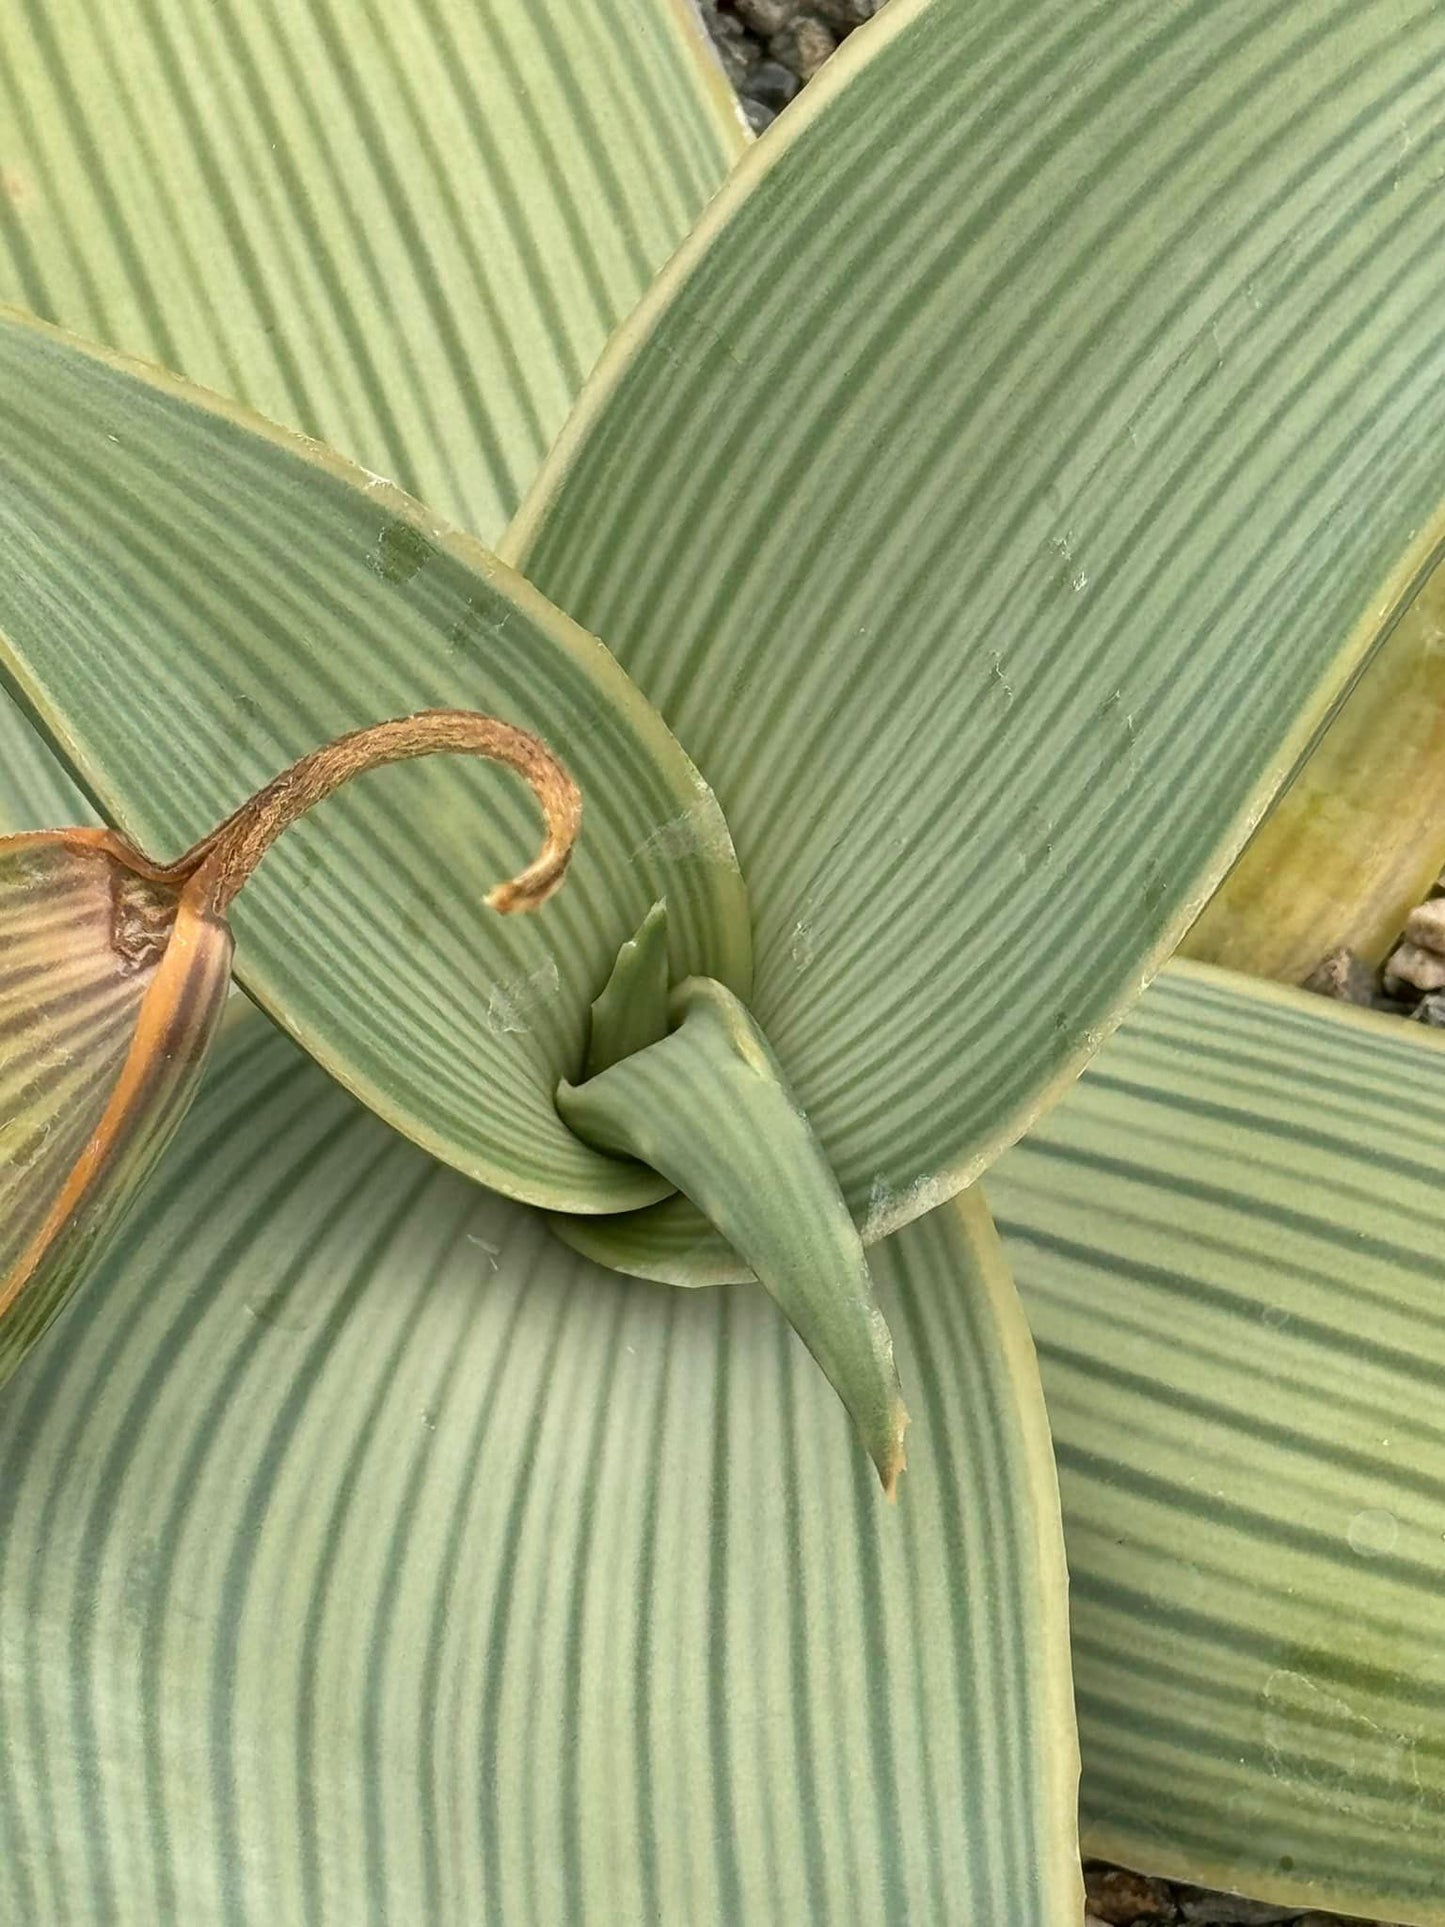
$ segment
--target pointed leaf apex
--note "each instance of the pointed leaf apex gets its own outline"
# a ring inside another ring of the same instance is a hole
[[[883,1450],[874,1454],[874,1460],[885,1497],[891,1505],[897,1502],[899,1478],[907,1471],[907,1458],[904,1435],[910,1421],[906,1408],[901,1401],[896,1401],[890,1415],[890,1431]]]

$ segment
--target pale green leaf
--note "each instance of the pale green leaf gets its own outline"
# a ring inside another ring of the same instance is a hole
[[[404,765],[356,782],[284,837],[235,906],[238,977],[341,1080],[429,1149],[496,1187],[568,1209],[618,1208],[656,1194],[655,1179],[585,1148],[556,1117],[554,1087],[582,1066],[589,1004],[652,902],[666,896],[674,972],[708,974],[746,990],[749,940],[744,893],[716,802],[657,717],[601,648],[479,547],[335,456],[185,385],[140,371],[17,317],[0,318],[0,666],[119,825],[154,859],[175,856],[296,757],[354,726],[433,707],[477,708],[534,731],[566,760],[585,797],[581,847],[565,888],[536,916],[499,918],[483,907],[484,894],[534,853],[538,833],[533,798],[510,772],[454,757]]]
[[[428,501],[437,511],[489,541],[499,536],[599,352],[716,189],[745,142],[741,120],[682,0],[476,0],[107,0],[57,6],[2,0],[0,87],[0,299],[126,353],[153,360],[322,440]]]
[[[0,834],[91,824],[96,820],[93,808],[6,693],[0,687]]]
[[[1441,1290],[1445,1224],[1445,1039],[1414,1027],[1196,965],[1168,969],[1064,1103],[989,1175],[988,1186],[1038,1341],[1063,1490],[1084,1774],[1085,1846],[1136,1864],[1277,1900],[1435,1927],[1445,1919],[1445,1311]]]
[[[498,538],[609,334],[634,305],[746,142],[740,115],[687,0],[483,0],[462,7],[438,0],[87,0],[60,6],[0,0],[0,298],[121,351],[154,360],[331,444],[489,541]],[[0,691],[0,828],[16,830],[92,820],[90,811],[55,807],[66,786],[29,742]]]
[[[890,1333],[877,1303],[865,1251],[826,1158],[761,1032],[741,1001],[713,980],[689,979],[672,994],[670,1033],[578,1084],[563,1082],[556,1093],[559,1113],[578,1135],[599,1149],[634,1158],[667,1177],[732,1247],[783,1310],[848,1409],[890,1498],[903,1468],[906,1416]],[[587,1254],[588,1220],[558,1216],[553,1225],[578,1250]]]
[[[668,1030],[669,975],[666,904],[660,901],[651,908],[634,936],[621,947],[608,981],[592,1004],[585,1074],[592,1077],[635,1052],[661,1040]]]
[[[897,0],[847,46],[746,158],[604,359],[507,552],[549,595],[602,637],[672,725],[724,806],[752,896],[760,960],[752,1004],[870,1236],[883,1234],[978,1172],[1071,1077],[1196,912],[1438,545],[1445,410],[1445,269],[1438,180],[1445,163],[1445,14],[1416,0],[1206,0],[1184,7],[1046,0]]]
[[[0,1915],[37,1927],[153,1927],[156,1922],[512,1927],[967,1922],[1059,1927],[1080,1915],[1062,1551],[1047,1434],[1029,1339],[982,1207],[936,1214],[872,1254],[916,1399],[917,1460],[896,1507],[886,1505],[818,1371],[761,1292],[680,1293],[599,1272],[552,1241],[536,1217],[467,1184],[388,1132],[252,1017],[224,1037],[217,1074],[125,1240],[0,1401]]]

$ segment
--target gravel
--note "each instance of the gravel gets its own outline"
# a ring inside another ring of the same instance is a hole
[[[1282,1907],[1132,1873],[1097,1861],[1085,1864],[1086,1910],[1085,1927],[1284,1927],[1371,1927],[1371,1923],[1303,1908]]]
[[[757,132],[767,127],[818,71],[848,33],[874,16],[884,0],[696,0],[727,74]],[[1142,1875],[1098,1861],[1085,1865],[1086,1927],[1296,1927],[1371,1927],[1308,1909],[1281,1907]],[[1430,903],[1413,914],[1406,932],[1383,970],[1375,970],[1347,950],[1337,950],[1324,959],[1306,986],[1322,994],[1445,1028],[1445,880],[1443,876]]]
[[[717,48],[723,65],[756,131],[766,127],[820,68],[847,34],[873,16],[883,0],[696,0]]]
[[[1427,899],[1410,913],[1400,938],[1378,970],[1344,949],[1329,953],[1308,979],[1304,987],[1322,994],[1417,1021],[1433,1027],[1445,1028],[1445,878],[1443,874]]]

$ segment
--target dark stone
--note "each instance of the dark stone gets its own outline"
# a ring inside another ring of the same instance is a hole
[[[775,115],[797,95],[801,83],[796,75],[776,61],[763,61],[749,71],[745,85],[745,97],[758,103]]]
[[[1413,1019],[1434,1027],[1445,1029],[1445,991],[1438,991],[1425,995],[1415,1007],[1412,1013]]]
[[[773,121],[776,117],[774,110],[755,99],[744,96],[741,103],[749,123],[755,133],[761,134]]]
[[[1173,1927],[1178,1915],[1170,1889],[1164,1881],[1119,1868],[1096,1865],[1084,1868],[1088,1910],[1107,1927]]]

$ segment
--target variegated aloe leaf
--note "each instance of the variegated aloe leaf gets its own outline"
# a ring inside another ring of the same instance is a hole
[[[95,1272],[57,1344],[34,1354],[0,1403],[0,1913],[33,1927],[235,1920],[318,1927],[430,1921],[532,1927],[578,1922],[992,1922],[1051,1927],[1080,1917],[1075,1769],[1057,1494],[1032,1349],[985,1214],[949,1207],[871,1254],[915,1395],[918,1460],[895,1508],[884,1503],[820,1375],[762,1293],[678,1294],[600,1272],[553,1241],[537,1218],[455,1177],[381,1126],[250,1015],[223,1032],[215,1074],[113,1257]]]
[[[583,1061],[590,1002],[653,901],[667,898],[670,958],[676,975],[705,974],[745,993],[751,964],[747,904],[724,821],[705,782],[605,650],[470,539],[455,534],[386,484],[218,399],[12,316],[0,319],[0,668],[116,821],[156,861],[187,847],[292,759],[351,728],[425,708],[484,709],[542,737],[568,765],[586,800],[583,838],[567,887],[539,918],[498,921],[483,906],[484,892],[534,848],[534,805],[507,772],[447,757],[386,771],[342,793],[284,839],[236,906],[237,976],[331,1070],[396,1125],[473,1177],[534,1201],[571,1210],[617,1209],[661,1195],[660,1179],[587,1148],[558,1119],[553,1092]]]
[[[544,591],[607,641],[717,790],[754,900],[759,969],[751,1003],[870,1237],[888,1231],[980,1171],[1071,1078],[1187,926],[1439,547],[1445,400],[1445,256],[1438,177],[1445,162],[1445,16],[1422,0],[1203,0],[1186,8],[1020,0],[898,0],[858,35],[744,160],[601,364],[506,551]],[[662,1206],[678,1237],[652,1257],[714,1276],[697,1219]],[[648,1225],[632,1222],[625,1258],[646,1261]]]
[[[152,359],[323,440],[412,491],[486,540],[498,537],[612,328],[626,315],[740,153],[746,131],[687,0],[484,0],[464,8],[431,0],[167,0],[109,0],[54,7],[4,0],[0,12],[0,298],[121,351]],[[0,691],[0,807],[9,830],[91,820],[89,811],[53,807],[56,786]]]
[[[1138,1865],[1279,1901],[1434,1927],[1445,1920],[1445,1366],[1445,1040],[1422,1029],[1197,965],[1170,967],[1061,1106],[991,1173],[987,1185],[1038,1341],[1062,1484],[1084,1772],[1082,1811],[1086,1846]]]
[[[485,540],[498,537],[613,327],[629,312],[744,147],[745,129],[685,0],[483,0],[463,8],[433,0],[168,0],[84,0],[58,9],[2,0],[0,93],[0,299],[118,350],[157,362],[322,440],[408,489]]]
[[[132,853],[107,831],[81,830],[0,838],[0,1383],[59,1310],[65,1294],[130,1203],[193,1097],[230,986],[231,938],[223,919],[211,912],[204,891],[172,889],[138,874]]]
[[[8,695],[0,687],[0,835],[10,835],[20,831],[92,824],[96,820],[93,808],[59,762],[46,747]]]

